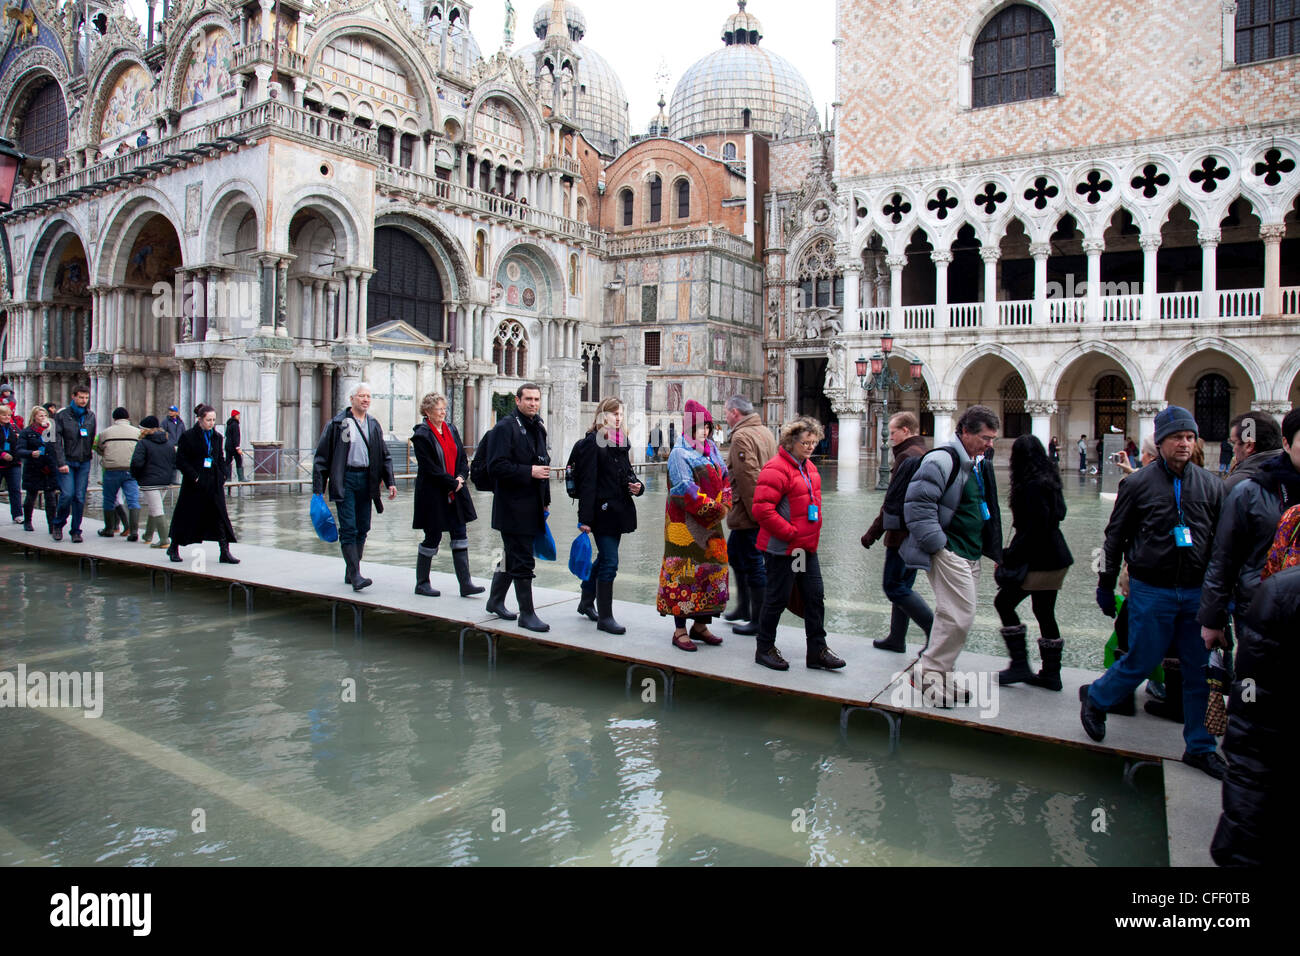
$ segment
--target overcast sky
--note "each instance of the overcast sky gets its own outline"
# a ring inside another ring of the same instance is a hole
[[[631,128],[633,133],[644,132],[656,109],[659,87],[656,77],[663,69],[668,76],[664,97],[670,100],[673,87],[689,65],[722,45],[721,36],[724,20],[738,8],[735,0],[582,0],[578,5],[588,21],[584,42],[610,62],[620,77],[628,96]],[[760,19],[763,29],[762,45],[792,62],[809,84],[823,119],[834,94],[834,0],[750,0],[747,11]],[[501,46],[506,0],[467,0],[472,4],[471,27],[485,56],[492,56]],[[513,0],[518,13],[514,49],[535,41],[531,21],[542,0]],[[128,0],[142,26],[147,22],[144,0]]]

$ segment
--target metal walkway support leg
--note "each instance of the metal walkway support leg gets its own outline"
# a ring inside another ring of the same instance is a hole
[[[337,621],[338,611],[341,604],[351,609],[354,616],[354,638],[361,639],[363,632],[363,608],[358,605],[336,601],[331,602],[331,622],[333,630],[337,630]]]
[[[253,610],[253,587],[237,581],[229,583],[228,592],[228,608],[233,611],[233,591],[237,586],[243,590],[245,597],[246,612],[250,614]]]
[[[172,589],[172,574],[170,570],[163,568],[150,569],[150,579],[151,593],[155,588],[156,578],[160,573],[163,578],[163,582],[164,594],[169,594]]]
[[[498,635],[483,631],[472,626],[466,626],[459,631],[458,649],[459,659],[463,668],[464,660],[464,645],[467,634],[476,633],[483,635],[487,642],[488,650],[488,660],[489,674],[494,673],[498,656],[498,645],[499,639]]]
[[[83,563],[88,563],[89,567],[89,576],[92,581],[97,579],[98,573],[98,558],[91,556],[78,556],[78,569],[80,575]]]
[[[847,741],[849,716],[853,711],[859,711],[878,714],[885,719],[889,727],[889,749],[892,754],[897,750],[901,736],[901,716],[892,712],[878,708],[845,704],[841,706],[840,720],[840,732],[843,739]]]
[[[1161,761],[1153,761],[1130,758],[1126,758],[1123,774],[1124,783],[1131,787],[1135,787],[1135,776],[1137,771],[1144,766],[1161,767]]]
[[[664,682],[664,707],[672,707],[675,681],[675,672],[671,669],[648,664],[634,662],[627,665],[625,680],[625,696],[630,697],[633,677],[634,672],[638,669],[657,672]]]

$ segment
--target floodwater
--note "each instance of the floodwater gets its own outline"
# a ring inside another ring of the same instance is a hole
[[[512,864],[1165,865],[1168,861],[1160,774],[1139,773],[1136,788],[1123,785],[1119,759],[914,720],[905,721],[900,749],[890,754],[883,720],[855,714],[847,741],[839,737],[837,706],[701,680],[679,680],[673,707],[625,697],[621,664],[503,639],[498,669],[489,675],[481,645],[457,657],[456,630],[389,614],[367,614],[364,640],[353,640],[350,621],[333,633],[327,605],[280,597],[230,612],[224,589],[181,579],[170,595],[150,592],[147,575],[104,567],[93,583],[66,560],[27,561],[7,547],[0,551],[0,672],[101,672],[106,694],[101,718],[68,708],[0,708],[0,863],[83,865],[508,865]],[[878,592],[883,551],[857,542],[882,500],[872,471],[837,473],[825,468],[825,532],[820,549],[828,594],[828,627],[842,642],[883,636],[889,607]],[[1091,561],[1109,510],[1094,480],[1066,474],[1067,534],[1078,564],[1058,602],[1068,664],[1098,668],[1109,626],[1092,605]],[[305,494],[231,499],[231,516],[243,541],[334,554],[310,532]],[[661,477],[639,502],[642,530],[624,540],[616,595],[625,600],[652,602],[661,550],[664,493]],[[365,558],[413,567],[416,543],[408,485],[375,521]],[[551,522],[562,560],[538,565],[540,584],[577,590],[563,562],[577,519],[557,482]],[[1001,653],[988,562],[971,649]],[[475,574],[487,575],[493,556],[487,496],[475,495],[484,516],[470,528]],[[434,569],[451,570],[445,549]]]

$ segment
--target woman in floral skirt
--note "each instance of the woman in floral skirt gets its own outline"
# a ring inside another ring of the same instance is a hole
[[[665,546],[657,597],[657,609],[661,615],[672,615],[676,624],[672,644],[683,651],[697,651],[696,640],[715,646],[724,642],[707,629],[712,618],[724,611],[728,598],[728,563],[723,524],[733,498],[726,467],[712,436],[715,425],[706,407],[693,400],[686,402],[682,433],[668,459],[669,495],[666,507]],[[687,618],[695,619],[688,633]]]

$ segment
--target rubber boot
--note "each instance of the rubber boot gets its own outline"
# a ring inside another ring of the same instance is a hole
[[[597,630],[617,635],[626,633],[626,628],[617,622],[612,615],[613,581],[597,581],[596,586],[596,598],[599,615],[597,623]]]
[[[757,634],[759,629],[758,620],[762,607],[762,598],[765,590],[754,590],[747,581],[742,584],[743,592],[737,611],[742,611],[747,615],[743,621],[738,620],[732,623],[732,630],[733,634],[745,636],[752,636]]]
[[[585,617],[594,622],[598,622],[599,618],[594,603],[596,597],[597,583],[593,576],[581,583],[581,598],[576,610],[578,614]]]
[[[1010,665],[998,674],[999,685],[1004,686],[1022,682],[1033,682],[1037,675],[1028,667],[1027,629],[1024,624],[1001,627],[1001,634],[1007,646],[1010,657]]]
[[[220,554],[219,559],[219,563],[230,564],[239,564],[240,560],[234,556],[229,549],[229,542],[223,539],[218,541]]]
[[[1038,643],[1041,661],[1041,668],[1037,675],[1029,681],[1032,685],[1058,692],[1062,690],[1062,683],[1060,678],[1061,662],[1064,640],[1059,638],[1054,640],[1039,638]]]
[[[518,616],[507,609],[504,603],[504,598],[510,586],[511,580],[510,576],[502,571],[498,571],[493,574],[486,610],[505,620],[514,620]]]
[[[168,547],[168,538],[167,540],[168,528],[166,516],[158,516],[149,520],[155,525],[157,533],[157,540],[150,547],[160,549]]]
[[[362,576],[360,569],[360,554],[359,545],[354,543],[343,546],[345,559],[348,563],[350,582],[354,591],[359,591],[373,584],[372,580]]]
[[[128,533],[127,540],[130,542],[136,542],[140,539],[138,532],[140,508],[128,509],[128,518],[127,525]]]
[[[1181,669],[1181,661],[1177,658],[1166,658],[1163,662],[1165,677],[1166,695],[1164,701],[1151,700],[1144,703],[1144,709],[1151,715],[1174,721],[1181,724],[1184,720],[1183,697],[1183,677]]]
[[[754,616],[751,611],[751,598],[748,581],[737,574],[736,586],[737,590],[737,604],[734,610],[723,614],[722,619],[728,622],[745,621],[752,621]]]
[[[433,555],[432,549],[427,549],[422,545],[418,547],[416,570],[416,579],[415,594],[430,597],[440,596],[440,592],[430,585],[430,574]]]
[[[148,544],[152,539],[156,523],[154,515],[147,515],[144,533],[140,537],[142,542]]]
[[[105,509],[103,513],[104,515],[104,527],[97,532],[99,536],[108,538],[115,535],[117,528],[117,514],[115,509]]]
[[[485,588],[474,584],[471,579],[469,563],[468,548],[463,548],[453,549],[452,553],[454,569],[459,583],[460,595],[465,598],[484,592]]]
[[[120,531],[122,535],[126,535],[129,521],[128,515],[124,506],[120,504],[115,504],[115,512],[117,520],[115,530]]]
[[[24,518],[23,529],[29,532],[34,531],[34,527],[32,523],[32,518],[35,506],[35,493],[29,494],[24,503]]]
[[[549,626],[534,614],[531,578],[516,578],[514,584],[516,597],[519,607],[518,622],[520,626],[533,631],[542,632],[549,631]]]

